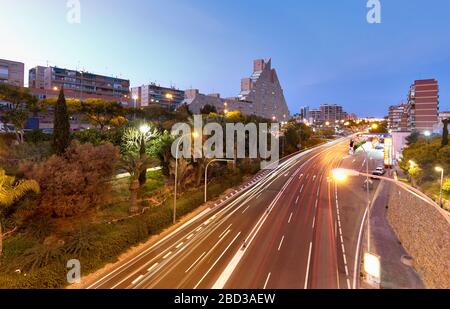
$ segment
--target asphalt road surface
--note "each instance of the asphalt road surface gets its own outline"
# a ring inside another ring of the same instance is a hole
[[[348,156],[349,139],[340,139],[292,157],[284,161],[274,170],[262,172],[250,183],[238,188],[236,192],[186,223],[162,240],[120,264],[89,287],[105,289],[118,288],[135,288],[139,289],[154,288],[250,288],[263,289],[293,288],[297,289],[312,288],[342,289],[357,288],[359,281],[359,246],[364,228],[362,224],[367,202],[366,192],[363,188],[363,178],[348,179],[345,184],[337,184],[329,177],[332,168],[341,167],[365,170],[366,157],[360,154]],[[370,160],[371,169],[378,163],[374,160]]]

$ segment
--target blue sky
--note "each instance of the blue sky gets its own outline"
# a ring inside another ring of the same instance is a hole
[[[291,112],[296,114],[303,105],[315,107],[323,103],[339,103],[348,111],[363,116],[385,116],[389,105],[396,104],[405,98],[410,85],[417,78],[437,78],[440,84],[441,110],[450,110],[450,0],[382,0],[382,23],[376,25],[366,23],[366,0],[331,1],[327,0],[153,0],[81,0],[81,24],[69,24],[66,20],[66,0],[0,0],[0,35],[2,42],[0,46],[0,57],[25,62],[27,67],[48,64],[71,68],[81,68],[91,72],[119,76],[130,79],[133,86],[155,81],[163,85],[173,84],[182,89],[194,87],[205,93],[219,92],[224,96],[236,96],[240,89],[240,79],[251,74],[253,59],[271,57],[282,84]]]

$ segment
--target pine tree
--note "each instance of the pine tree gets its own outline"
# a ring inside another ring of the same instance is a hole
[[[55,152],[59,155],[63,154],[69,145],[70,141],[70,128],[69,117],[65,98],[63,89],[61,89],[58,99],[55,106],[54,115],[54,124],[53,147]]]
[[[448,139],[449,134],[448,127],[449,121],[450,119],[445,119],[441,122],[443,122],[443,128],[442,145],[443,147],[448,145],[449,143],[449,137]]]

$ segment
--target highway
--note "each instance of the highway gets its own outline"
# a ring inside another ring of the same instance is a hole
[[[102,289],[124,288],[131,289],[168,288],[225,288],[236,289],[240,288],[273,289],[285,288],[304,289],[344,289],[357,288],[359,281],[359,245],[362,237],[366,198],[362,178],[349,179],[345,184],[337,184],[329,177],[332,168],[341,167],[365,170],[365,155],[348,156],[349,139],[343,138],[294,156],[282,162],[276,169],[260,173],[250,183],[238,188],[236,192],[186,223],[164,238],[125,261],[90,285],[87,288]],[[371,168],[377,164],[376,160],[370,160]]]

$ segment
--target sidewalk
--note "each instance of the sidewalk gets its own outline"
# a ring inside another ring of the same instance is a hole
[[[375,197],[372,206],[370,221],[371,231],[371,252],[381,257],[381,289],[423,289],[425,288],[420,277],[413,267],[408,266],[402,263],[402,257],[409,255],[402,246],[394,231],[389,224],[387,218],[387,211],[386,207],[388,203],[388,195],[391,184],[382,181],[379,186],[379,194]],[[367,252],[367,235],[365,235],[365,241],[363,245],[363,252]],[[365,281],[361,283],[361,288],[369,288]]]

